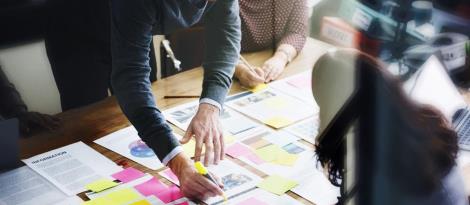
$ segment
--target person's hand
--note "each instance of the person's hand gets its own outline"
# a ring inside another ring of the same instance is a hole
[[[60,119],[56,117],[49,115],[36,112],[24,112],[17,115],[18,119],[20,123],[20,130],[22,134],[23,135],[27,136],[31,134],[34,130],[41,129],[45,129],[51,131],[57,129],[60,125]]]
[[[211,163],[218,164],[219,160],[223,160],[225,154],[224,147],[224,143],[223,132],[221,126],[219,122],[219,109],[211,104],[201,103],[196,114],[191,121],[185,134],[179,143],[186,144],[193,136],[196,140],[195,154],[194,159],[196,161],[200,161],[203,147],[203,143],[205,146],[205,152],[204,163],[206,167]]]
[[[244,64],[240,64],[236,66],[235,77],[239,79],[240,84],[246,87],[251,88],[252,88],[260,84],[264,83],[265,79],[264,77],[265,73],[264,72],[261,68],[257,67],[254,68],[254,71],[250,69],[245,65]]]
[[[216,179],[218,184],[214,184],[214,183],[198,173],[194,166],[192,164],[189,158],[186,157],[184,153],[180,153],[169,161],[168,165],[173,172],[178,178],[180,185],[180,189],[182,194],[188,198],[194,200],[202,200],[219,195],[223,195],[223,190],[222,192],[223,185],[218,177],[212,176]]]
[[[278,78],[283,71],[288,62],[285,56],[276,54],[265,62],[262,67],[265,73],[265,76],[264,81],[267,83],[272,81]]]

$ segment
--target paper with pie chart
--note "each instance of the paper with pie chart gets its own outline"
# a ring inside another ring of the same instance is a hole
[[[141,139],[138,135],[136,130],[133,125],[110,134],[94,141],[96,143],[127,158],[153,170],[161,169],[163,165],[155,154],[152,149],[147,146]]]

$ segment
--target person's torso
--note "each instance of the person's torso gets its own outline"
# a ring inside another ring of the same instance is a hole
[[[240,10],[240,16],[242,24],[242,39],[241,44],[242,48],[242,52],[250,52],[275,47],[278,41],[280,41],[285,32],[288,22],[297,0],[290,1],[284,0],[239,0]]]

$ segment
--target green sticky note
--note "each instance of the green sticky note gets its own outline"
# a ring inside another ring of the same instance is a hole
[[[266,178],[257,185],[257,187],[278,195],[281,195],[298,185],[296,181],[288,179],[278,175],[273,175]]]
[[[266,146],[259,149],[255,150],[256,155],[262,159],[266,162],[272,162],[278,160],[282,154],[283,155],[287,153],[287,152],[277,145],[273,144]]]
[[[127,189],[123,189],[113,192],[110,193],[105,196],[106,198],[116,204],[122,204],[137,200],[138,199],[142,197],[134,191],[134,190],[130,188],[125,188]]]
[[[94,192],[100,192],[107,189],[117,186],[119,183],[113,181],[109,179],[101,179],[96,181],[95,181],[85,186],[86,188],[86,189],[90,190]]]

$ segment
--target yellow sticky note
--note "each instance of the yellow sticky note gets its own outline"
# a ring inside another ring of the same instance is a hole
[[[272,162],[278,159],[278,157],[284,150],[277,145],[272,144],[267,146],[266,146],[259,149],[255,150],[256,155],[257,155],[263,160],[266,162]]]
[[[272,97],[264,101],[263,103],[269,108],[278,110],[285,109],[288,107],[288,103],[285,98],[279,97],[281,96],[275,96],[277,97]]]
[[[133,190],[134,189],[128,188],[127,189],[123,189],[113,192],[110,193],[105,196],[106,198],[116,204],[122,204],[137,200],[138,199],[142,197]]]
[[[280,165],[291,166],[295,165],[296,162],[299,157],[299,156],[295,154],[291,154],[286,152],[281,154],[280,154],[276,160],[273,162]]]
[[[195,153],[195,144],[196,144],[194,140],[191,140],[187,143],[182,145],[182,147],[184,151],[189,157],[193,157]]]
[[[273,175],[266,178],[257,185],[257,187],[278,195],[281,195],[298,185],[296,181],[288,179],[278,175]]]
[[[264,123],[268,125],[277,129],[287,126],[293,123],[290,119],[286,118],[287,117],[277,116],[279,117],[274,117],[264,120]]]
[[[236,138],[231,134],[225,133],[224,136],[224,142],[227,144],[231,144],[236,141]]]
[[[100,192],[106,189],[108,189],[117,186],[119,183],[113,181],[109,179],[102,179],[95,181],[85,186],[85,188],[94,192]]]
[[[151,205],[151,203],[146,200],[141,200],[136,202],[135,202],[129,205]]]
[[[81,204],[84,205],[116,205],[118,204],[114,203],[106,198],[102,197],[94,199],[93,199],[89,201],[87,201]]]
[[[265,89],[269,86],[268,85],[264,83],[263,83],[261,84],[260,84],[256,86],[253,88],[249,89],[249,91],[252,91],[250,92],[256,93]]]

